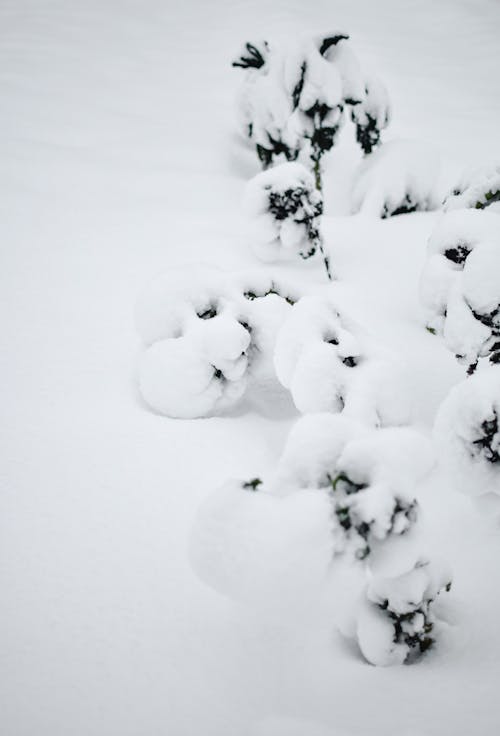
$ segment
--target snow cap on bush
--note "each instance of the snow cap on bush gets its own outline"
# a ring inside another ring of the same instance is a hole
[[[500,164],[495,166],[484,168],[467,173],[451,195],[447,198],[444,204],[444,210],[450,210],[469,208],[474,208],[480,210],[488,209],[490,211],[500,213]]]
[[[291,430],[271,486],[276,493],[288,493],[304,488],[323,488],[330,497],[333,508],[333,532],[336,553],[350,552],[360,560],[370,555],[371,548],[389,537],[404,534],[416,520],[417,506],[414,494],[416,484],[429,472],[433,465],[433,455],[429,443],[422,435],[408,428],[369,429],[341,415],[311,414],[300,419]]]
[[[245,200],[245,207],[249,220],[249,235],[256,254],[264,260],[275,260],[286,253],[306,259],[315,255],[319,249],[323,253],[320,229],[320,218],[323,208],[322,195],[315,189],[313,177],[305,167],[298,163],[285,163],[263,172],[252,179],[247,186]],[[329,276],[328,260],[324,262]]]
[[[443,334],[448,348],[473,371],[480,357],[488,357],[495,363],[500,357],[500,217],[492,213],[475,210],[455,210],[445,213],[438,223],[429,240],[427,260],[421,278],[421,296],[426,312],[427,327],[432,331]]]
[[[360,609],[357,620],[357,640],[363,656],[372,664],[379,666],[397,665],[414,661],[434,644],[434,628],[437,620],[432,607],[437,596],[451,587],[451,573],[445,566],[433,564],[425,560],[419,560],[411,570],[395,578],[373,578],[367,587],[366,598]]]
[[[275,380],[271,361],[276,334],[292,304],[299,295],[295,289],[262,274],[228,274],[213,268],[181,268],[157,280],[144,292],[137,305],[137,327],[146,347],[139,366],[139,387],[143,398],[149,406],[160,413],[179,418],[194,418],[222,412],[231,407],[243,397],[251,380]]]
[[[489,366],[482,369],[453,388],[440,407],[435,424],[435,434],[443,463],[452,477],[458,489],[472,497],[490,493],[500,494],[500,366]]]
[[[411,404],[404,370],[395,358],[362,332],[359,326],[341,315],[334,301],[329,297],[311,296],[302,299],[292,308],[278,335],[275,353],[275,364],[277,377],[290,392],[297,408],[304,413],[326,411],[343,412],[352,418],[376,426],[407,424],[411,415]]]
[[[360,213],[384,219],[395,215],[437,209],[443,200],[440,181],[441,165],[436,151],[422,143],[414,141],[396,140],[382,145],[369,156],[364,159],[359,166],[351,194],[351,208],[353,213]]]

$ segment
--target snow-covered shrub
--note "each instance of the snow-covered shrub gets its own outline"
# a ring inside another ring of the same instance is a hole
[[[490,493],[500,494],[500,366],[486,366],[453,388],[441,405],[435,423],[435,435],[441,450],[442,461],[452,476],[457,488],[471,496],[478,496]]]
[[[292,162],[279,165],[259,174],[252,179],[247,186],[245,201],[246,210],[250,220],[250,232],[254,249],[258,256],[265,260],[274,260],[284,253],[296,255],[307,260],[319,251],[322,256],[328,278],[331,279],[328,257],[324,253],[320,228],[320,219],[323,209],[322,194],[315,188],[313,176],[302,164]]]
[[[371,663],[378,666],[387,666],[412,662],[434,644],[434,629],[436,622],[433,604],[437,596],[444,591],[449,591],[451,584],[451,574],[443,566],[420,560],[410,571],[393,578],[373,578],[367,588],[365,601],[358,615],[357,624],[357,639],[363,656]]]
[[[500,216],[489,212],[469,209],[451,211],[444,214],[431,235],[428,246],[428,255],[421,279],[421,296],[426,312],[426,323],[429,330],[444,335],[446,344],[459,360],[469,366],[469,372],[473,372],[480,357],[489,357],[492,362],[500,360]]]
[[[433,458],[429,443],[422,435],[408,428],[369,429],[340,415],[312,414],[302,418],[293,426],[280,460],[272,486],[276,493],[289,493],[303,488],[324,489],[332,503],[332,525],[334,540],[334,550],[337,554],[348,552],[358,559],[365,559],[373,548],[391,536],[401,535],[408,531],[417,518],[417,504],[414,494],[415,486],[433,467]]]
[[[450,210],[469,208],[473,208],[481,210],[487,208],[491,211],[500,212],[500,164],[490,168],[477,170],[465,176],[453,192],[446,200],[444,204],[444,210]]]
[[[288,49],[276,49],[266,44],[260,44],[258,48],[249,44],[234,65],[246,69],[246,76],[240,98],[240,104],[244,130],[254,144],[260,160],[265,168],[282,160],[293,161],[299,159],[314,170],[317,189],[321,188],[321,159],[335,144],[343,122],[345,107],[366,104],[356,121],[359,141],[365,151],[378,142],[380,128],[388,124],[387,100],[381,91],[381,86],[366,77],[350,45],[348,34],[333,33],[329,35],[304,39]]]
[[[356,128],[356,139],[365,154],[370,154],[380,143],[381,131],[387,127],[390,121],[390,102],[386,87],[378,77],[372,76],[365,79],[365,95],[359,104],[353,107],[351,116]]]
[[[364,214],[384,219],[395,215],[437,209],[441,204],[443,197],[440,180],[441,168],[439,157],[434,150],[422,143],[413,141],[395,140],[381,146],[361,162],[354,183],[351,195],[351,208],[353,213],[360,212]]]
[[[290,390],[295,406],[303,413],[326,411],[343,412],[350,417],[364,421],[374,426],[398,425],[407,423],[411,416],[411,399],[407,388],[404,370],[394,357],[361,331],[360,327],[340,314],[335,302],[329,297],[310,296],[302,299],[294,305],[278,334],[275,353],[275,365],[277,377],[284,387]]]
[[[242,398],[252,380],[269,380],[273,371],[271,360],[276,334],[292,304],[301,295],[292,288],[261,274],[230,274],[211,268],[186,268],[171,272],[150,285],[139,300],[137,311],[137,328],[146,347],[139,366],[139,386],[142,397],[149,406],[160,413],[179,418],[193,418],[223,412]]]

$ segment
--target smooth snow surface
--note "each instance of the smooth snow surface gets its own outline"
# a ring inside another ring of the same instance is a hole
[[[204,263],[234,271],[256,267],[255,257],[247,247],[240,205],[246,182],[260,170],[253,151],[240,147],[233,102],[241,78],[229,65],[243,41],[345,27],[367,69],[375,68],[389,90],[394,115],[383,139],[419,139],[438,149],[444,159],[477,167],[499,161],[500,7],[490,0],[348,2],[327,0],[219,0],[215,2],[154,0],[5,0],[0,4],[2,212],[2,486],[0,516],[1,645],[0,730],[3,736],[251,736],[444,736],[496,736],[500,729],[498,690],[500,651],[498,568],[500,541],[494,521],[457,490],[442,468],[417,489],[429,558],[437,551],[452,562],[454,583],[439,615],[449,623],[436,649],[417,665],[382,669],[366,665],[356,648],[333,632],[330,598],[289,617],[238,603],[199,581],[189,562],[188,542],[199,508],[227,479],[266,476],[275,468],[296,413],[291,403],[200,420],[174,420],[149,412],[137,394],[134,367],[141,349],[134,325],[134,304],[147,282],[177,267]],[[422,213],[383,220],[349,215],[349,186],[360,158],[346,121],[339,148],[324,158],[325,233],[339,290],[351,317],[407,363],[416,419],[424,432],[430,430],[439,404],[465,374],[441,340],[425,331],[417,287],[436,213]],[[319,262],[280,264],[279,273],[292,279],[299,273],[309,287],[326,281]],[[255,564],[262,565],[264,550],[257,550]]]

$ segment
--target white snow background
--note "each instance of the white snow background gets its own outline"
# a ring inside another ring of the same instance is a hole
[[[188,562],[188,541],[195,515],[202,501],[227,478],[265,475],[274,467],[296,413],[282,411],[275,417],[243,409],[232,417],[174,421],[149,412],[137,396],[134,370],[140,345],[134,328],[134,304],[147,281],[175,266],[205,262],[235,270],[257,265],[245,239],[241,201],[247,180],[258,171],[257,158],[238,145],[233,100],[242,76],[229,66],[242,41],[345,28],[367,66],[373,65],[390,88],[394,119],[384,138],[419,139],[438,151],[449,167],[500,161],[500,4],[494,0],[357,0],[214,0],[0,0],[0,97],[2,458],[0,510],[0,733],[4,736],[442,736],[494,736],[500,732],[499,528],[437,472],[420,490],[427,523],[454,570],[454,585],[446,605],[449,626],[434,650],[415,666],[387,668],[370,667],[319,615],[308,625],[257,613],[214,592],[197,579]],[[366,215],[348,217],[347,184],[359,157],[346,132],[326,163],[325,228],[341,295],[354,317],[409,363],[419,427],[429,429],[439,404],[464,373],[442,341],[425,331],[417,287],[436,213],[413,214],[381,222]],[[279,265],[281,274],[302,274],[310,284],[325,278],[318,263]]]

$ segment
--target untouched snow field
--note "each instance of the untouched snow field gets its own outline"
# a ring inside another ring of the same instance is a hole
[[[499,528],[436,472],[421,490],[427,526],[454,570],[454,585],[446,605],[448,626],[436,648],[417,665],[384,669],[370,666],[335,633],[331,622],[314,610],[306,621],[251,610],[219,595],[199,581],[189,565],[188,548],[193,521],[201,502],[227,478],[264,475],[274,467],[296,412],[286,408],[266,414],[241,409],[232,417],[174,421],[149,412],[137,396],[135,369],[140,346],[133,322],[136,297],[149,280],[174,266],[204,262],[236,270],[258,265],[246,242],[241,202],[246,181],[258,171],[256,159],[237,142],[233,101],[241,75],[229,65],[244,40],[346,28],[362,58],[377,69],[390,90],[395,114],[385,140],[401,137],[425,141],[439,150],[450,167],[499,161],[500,5],[494,0],[337,1],[191,0],[0,0],[1,289],[3,414],[0,513],[0,733],[4,736],[476,736],[494,736],[500,732]],[[357,319],[409,362],[419,426],[429,430],[440,402],[465,373],[439,339],[425,332],[417,286],[436,213],[413,214],[384,221],[348,214],[345,192],[359,155],[347,141],[326,159],[325,228],[339,291]],[[318,284],[325,279],[319,263],[289,263],[279,270]]]

